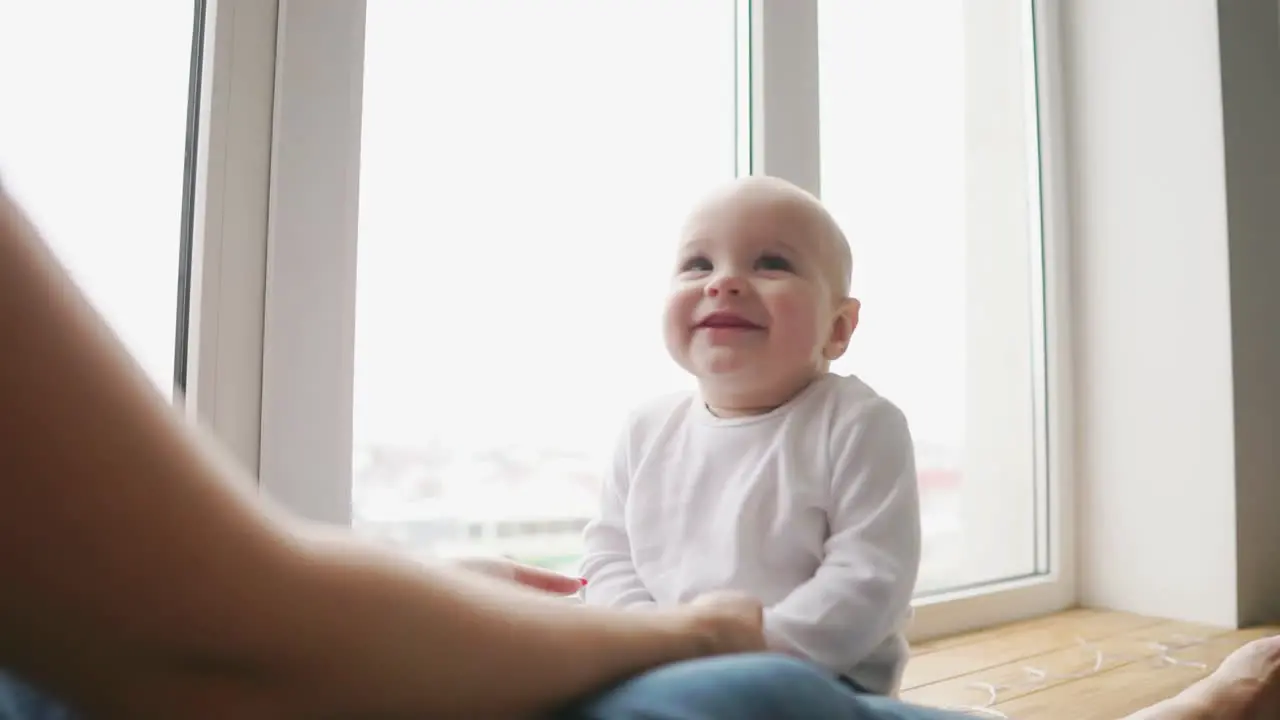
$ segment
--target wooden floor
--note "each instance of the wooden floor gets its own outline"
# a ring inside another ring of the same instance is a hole
[[[1016,720],[1114,720],[1180,691],[1212,670],[1228,653],[1253,638],[1280,633],[1280,627],[1237,631],[1096,610],[1073,610],[1060,614],[918,645],[906,670],[902,695],[909,702],[971,711],[977,717],[1007,717]]]

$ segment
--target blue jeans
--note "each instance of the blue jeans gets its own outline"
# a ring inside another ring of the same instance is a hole
[[[965,716],[955,713],[912,706],[888,698],[856,693],[851,687],[802,662],[781,655],[759,655],[728,656],[678,663],[641,674],[555,715],[556,720],[954,720]],[[74,716],[64,706],[16,679],[0,671],[0,720],[72,720]]]
[[[29,685],[0,670],[0,720],[73,720],[74,716],[66,707],[50,698]]]
[[[783,655],[759,654],[726,656],[673,664],[638,675],[556,716],[556,720],[956,720],[969,716],[952,712],[908,705],[890,698],[861,693],[807,663]]]

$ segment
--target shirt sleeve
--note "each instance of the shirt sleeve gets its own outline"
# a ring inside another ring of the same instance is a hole
[[[629,433],[625,433],[619,442],[612,462],[601,483],[600,503],[597,515],[589,522],[584,531],[584,557],[581,569],[582,575],[588,582],[584,590],[584,601],[589,604],[617,607],[653,606],[657,603],[636,572],[625,522],[625,511],[630,482]]]
[[[896,630],[909,606],[919,570],[921,547],[920,512],[913,444],[905,417],[897,407],[880,399],[870,406],[841,447],[832,448],[833,475],[828,510],[830,533],[824,547],[824,559],[813,577],[765,611],[766,634],[772,649],[802,656],[839,674],[857,665]]]

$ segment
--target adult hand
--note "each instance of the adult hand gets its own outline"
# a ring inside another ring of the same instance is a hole
[[[519,563],[503,557],[474,557],[456,560],[453,564],[464,569],[491,577],[516,583],[532,589],[557,595],[570,595],[579,591],[585,583],[582,579],[565,575],[552,571]]]
[[[763,651],[767,649],[763,629],[763,607],[761,602],[755,598],[737,591],[716,591],[700,595],[684,609],[694,617],[695,622],[705,633],[711,645],[709,654],[725,654]]]

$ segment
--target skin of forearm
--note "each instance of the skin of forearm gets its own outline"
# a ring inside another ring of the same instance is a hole
[[[133,637],[140,646],[154,630],[168,638],[204,629],[173,624],[171,615],[210,605],[207,589],[228,592],[253,583],[254,564],[276,541],[276,530],[245,494],[251,483],[227,483],[235,474],[184,426],[65,276],[14,206],[0,194],[0,414],[0,505],[7,515],[0,525],[0,562],[6,589],[0,596],[0,639],[52,620],[102,627],[104,635]]]
[[[277,615],[274,626],[255,635],[255,645],[216,659],[193,653],[160,668],[148,663],[126,666],[94,685],[120,691],[93,706],[105,716],[166,717],[180,710],[184,717],[306,718],[511,718],[538,717],[624,677],[653,666],[708,654],[714,645],[714,627],[688,612],[631,614],[621,611],[579,607],[508,584],[445,567],[417,568],[363,547],[334,540],[296,550],[296,561],[281,567],[274,579],[289,591],[296,611]]]
[[[540,713],[648,667],[706,654],[712,641],[709,628],[700,627],[689,613],[630,613],[577,606],[508,584],[443,567],[407,570],[400,560],[358,548],[328,542],[301,565],[307,576],[299,582],[314,599],[287,634],[308,642],[294,645],[280,676],[287,688],[296,672],[301,702],[316,704],[304,710],[350,712],[391,717],[415,713],[451,717],[522,717]]]
[[[6,588],[0,595],[0,666],[29,674],[52,688],[106,709],[113,706],[114,683],[137,673],[163,675],[165,664],[196,666],[239,661],[238,649],[252,644],[271,622],[272,607],[251,605],[262,593],[263,583],[286,558],[280,526],[247,495],[252,484],[183,424],[72,284],[18,209],[0,192],[0,414],[0,505],[6,512],[0,527],[0,573]]]
[[[7,589],[0,596],[0,664],[35,677],[100,716],[194,716],[199,707],[237,717],[453,715],[470,717],[532,713],[649,666],[703,654],[711,641],[682,614],[626,615],[576,607],[469,574],[419,568],[350,543],[302,541],[288,520],[270,513],[246,492],[251,484],[190,428],[184,426],[73,286],[14,206],[0,194],[0,444],[0,504],[8,513],[0,528],[0,571]]]

